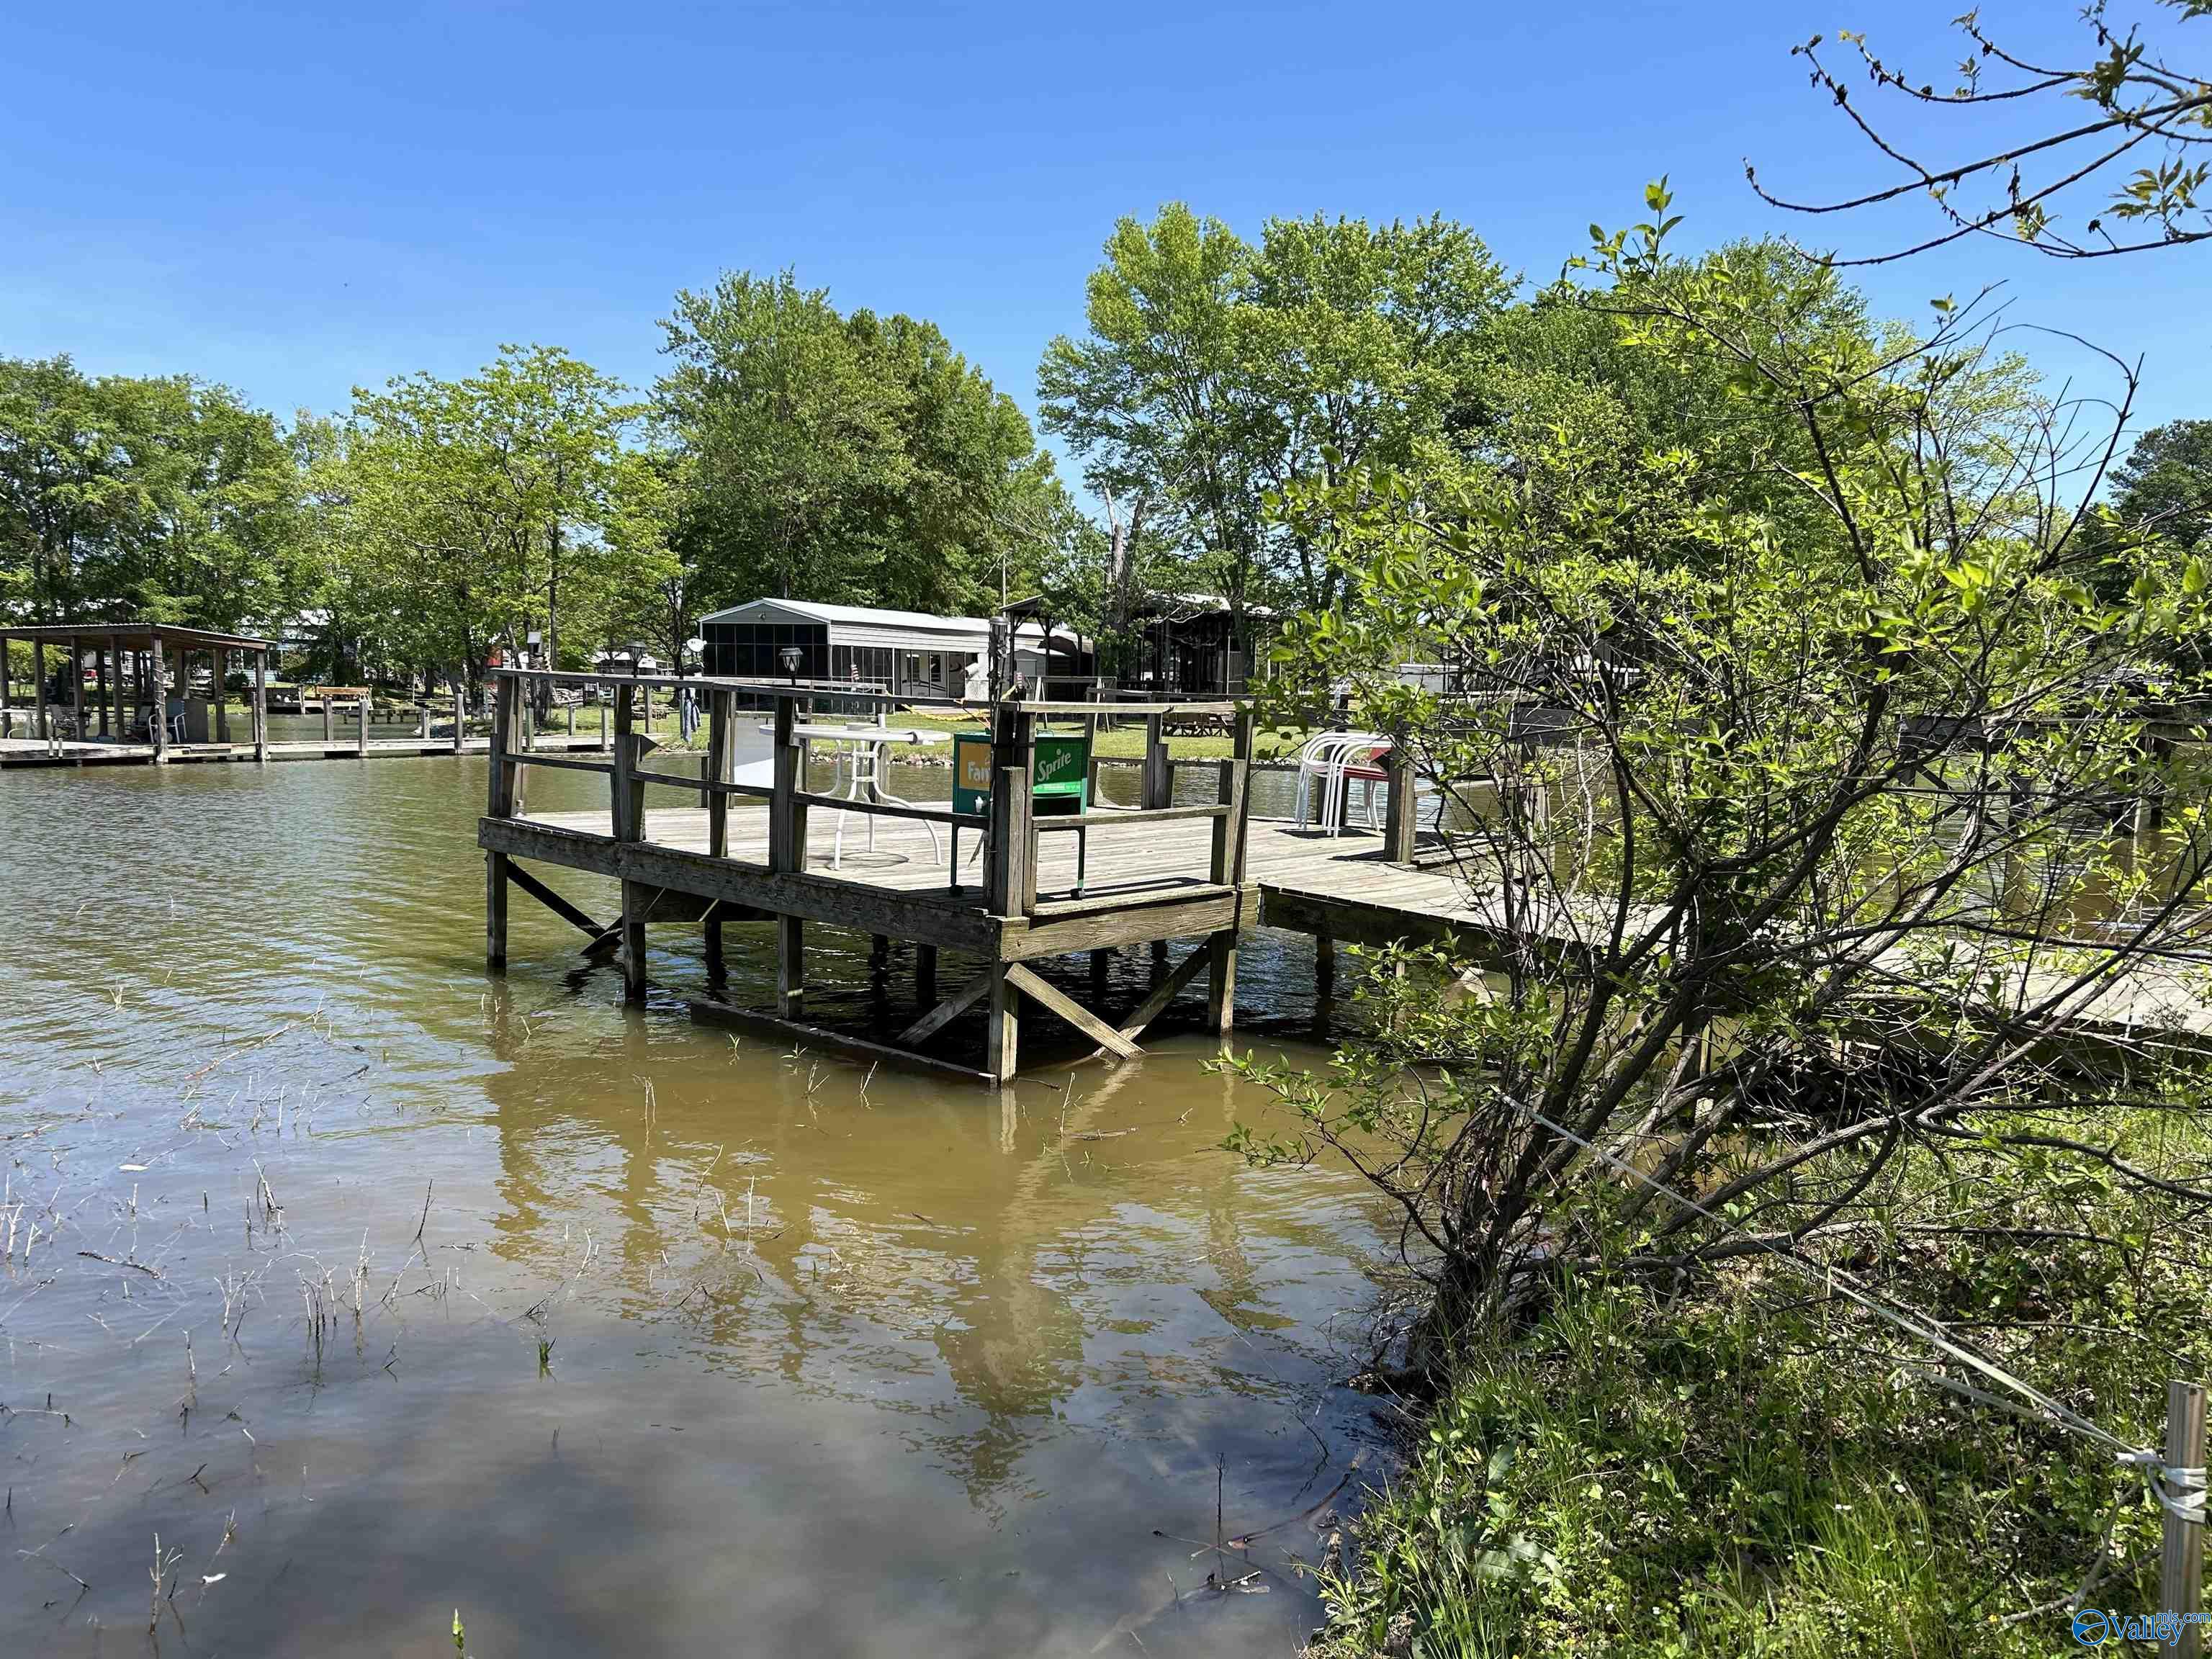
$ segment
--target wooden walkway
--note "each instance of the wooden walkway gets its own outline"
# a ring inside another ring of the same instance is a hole
[[[1480,925],[1455,876],[1447,869],[1409,867],[1386,863],[1380,834],[1354,830],[1334,838],[1281,821],[1250,819],[1246,839],[1246,890],[1278,915],[1251,919],[1316,932],[1292,916],[1304,906],[1338,924],[1322,930],[1354,943],[1442,938],[1458,925]],[[1048,918],[1113,904],[1150,905],[1222,890],[1208,878],[1212,824],[1201,819],[1151,823],[1133,811],[1124,823],[1100,823],[1091,830],[1082,896],[1074,897],[1078,859],[1072,834],[1040,836],[1037,915]],[[806,870],[874,890],[980,913],[986,908],[976,834],[963,835],[959,891],[951,890],[950,835],[908,820],[878,821],[871,852],[866,817],[844,814],[839,864],[840,813],[818,805],[809,815]],[[710,823],[703,808],[656,808],[644,813],[641,844],[704,857],[708,855]],[[766,868],[769,857],[769,813],[734,805],[728,814],[726,858]],[[530,813],[514,823],[588,838],[611,836],[607,811]]]
[[[33,738],[0,738],[0,769],[238,763],[252,763],[258,757],[249,744],[172,744],[161,756],[150,744],[91,741],[64,741],[53,745]],[[269,761],[350,760],[488,753],[491,745],[488,737],[466,738],[457,750],[450,736],[424,739],[411,736],[403,738],[372,738],[364,748],[357,739],[273,741],[267,745]],[[600,744],[597,736],[556,734],[539,735],[533,742],[534,751],[562,753],[597,751]]]
[[[1464,949],[1492,934],[1501,924],[1433,850],[1410,866],[1387,862],[1381,835],[1357,830],[1330,838],[1313,828],[1255,817],[1248,824],[1246,897],[1240,921],[1314,935],[1318,940],[1374,945],[1455,941]],[[1076,863],[1072,848],[1048,846],[1039,867],[1039,915],[1084,912],[1105,904],[1144,907],[1206,893],[1207,825],[1187,821],[1147,826],[1133,813],[1130,825],[1095,830],[1082,901],[1049,897],[1073,887]],[[879,823],[873,853],[867,851],[866,821],[854,815],[845,823],[842,868],[828,868],[837,850],[837,814],[817,808],[809,825],[809,867],[821,874],[981,915],[984,905],[974,864],[968,864],[961,892],[948,891],[948,839],[940,832],[934,848],[920,823]],[[2108,1030],[2169,1030],[2212,1039],[2212,1011],[2180,969],[2166,974],[2145,966],[2106,988],[2072,1018],[2075,1024]],[[710,825],[702,809],[671,808],[645,813],[645,842],[704,857]],[[767,812],[732,811],[728,829],[729,858],[762,863],[768,854]],[[532,814],[526,823],[588,836],[609,833],[605,811]],[[2028,991],[2057,989],[2058,976],[2045,973]]]

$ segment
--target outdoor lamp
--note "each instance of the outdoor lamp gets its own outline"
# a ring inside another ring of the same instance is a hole
[[[798,647],[787,647],[781,649],[779,656],[788,675],[795,684],[803,653]]]

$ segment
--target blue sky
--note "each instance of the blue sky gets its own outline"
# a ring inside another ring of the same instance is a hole
[[[509,340],[556,343],[635,383],[649,383],[671,295],[729,268],[792,268],[840,302],[925,315],[1027,409],[1046,340],[1081,327],[1082,283],[1114,219],[1180,198],[1252,234],[1269,215],[1412,216],[1438,210],[1471,224],[1512,267],[1543,278],[1586,241],[1588,223],[1632,218],[1644,180],[1667,172],[1698,243],[1804,225],[1759,206],[1741,177],[1746,155],[1771,185],[1812,193],[1887,179],[1787,53],[1814,30],[1864,27],[1887,56],[1919,59],[1940,79],[1961,54],[1945,22],[1960,2],[1729,4],[1158,5],[1135,0],[1112,8],[514,3],[160,6],[23,7],[9,21],[9,95],[0,106],[0,353],[71,352],[88,371],[198,373],[278,410],[338,408],[353,386],[417,369],[465,374]],[[2063,264],[1989,243],[1866,276],[1884,311],[2003,279],[2018,320],[2080,331],[2148,366],[2144,420],[2211,414],[2212,251]],[[2037,49],[2075,39],[2073,0],[1982,9]],[[2197,58],[2212,58],[2212,25],[2182,31]],[[2035,355],[2069,373],[2081,354],[2053,346]]]

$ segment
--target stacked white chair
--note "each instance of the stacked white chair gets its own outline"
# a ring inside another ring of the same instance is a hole
[[[1392,740],[1380,734],[1364,732],[1329,732],[1311,738],[1300,753],[1295,814],[1297,823],[1304,827],[1311,811],[1315,786],[1320,786],[1319,827],[1326,836],[1341,835],[1350,776],[1360,776],[1364,782],[1364,804],[1368,828],[1380,828],[1379,801],[1370,769],[1361,765],[1391,751]]]

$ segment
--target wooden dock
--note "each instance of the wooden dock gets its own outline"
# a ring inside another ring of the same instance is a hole
[[[50,742],[31,738],[0,738],[0,769],[161,765],[268,761],[351,760],[489,753],[491,740],[486,737],[465,737],[458,744],[447,736],[426,738],[368,738],[368,739],[270,741],[258,748],[249,744],[170,744],[158,752],[153,744],[62,739]],[[566,753],[599,750],[600,740],[592,735],[540,734],[532,740],[533,752]]]
[[[703,926],[710,977],[720,978],[725,922],[773,921],[777,991],[766,1009],[702,1000],[693,1006],[698,1018],[765,1027],[815,1045],[936,1069],[996,1086],[1016,1073],[1022,1004],[1040,1006],[1118,1058],[1138,1054],[1142,1034],[1183,988],[1206,975],[1209,1028],[1231,1029],[1237,939],[1276,890],[1354,895],[1384,874],[1386,853],[1411,856],[1411,812],[1393,813],[1389,835],[1330,838],[1249,818],[1252,712],[1234,702],[1151,707],[1139,805],[1091,808],[1056,817],[1036,814],[1030,783],[1040,730],[1130,715],[1127,704],[1009,703],[972,712],[991,733],[988,813],[817,794],[803,786],[806,690],[757,682],[690,680],[708,698],[708,749],[701,771],[675,771],[634,728],[635,693],[676,682],[500,671],[488,807],[477,838],[487,856],[487,959],[495,969],[506,963],[507,894],[516,887],[585,933],[586,951],[617,954],[631,1000],[645,997],[645,927],[665,921]],[[867,1041],[805,1024],[807,924],[839,926],[914,946],[921,1014],[892,1042]],[[598,684],[611,691],[615,734],[608,760],[520,752],[513,741],[525,686],[542,678]],[[1042,958],[1090,954],[1148,944],[1163,968],[1171,939],[1198,944],[1131,1010],[1085,1005],[1027,966]],[[589,771],[609,779],[605,809],[532,814],[523,781],[532,766]],[[740,699],[774,699],[772,782],[737,781],[731,757]],[[547,886],[531,867],[553,865],[620,882],[622,915],[602,922]],[[1167,753],[1166,723],[1201,714],[1228,719],[1235,734],[1229,759],[1178,762]],[[980,1066],[939,1053],[939,1035],[977,1005],[984,1009],[986,1050]],[[1408,902],[1445,905],[1454,891],[1449,876],[1403,870]],[[942,951],[981,957],[982,969],[942,997],[934,981]],[[644,790],[652,783],[695,793],[701,805],[647,811]],[[1204,802],[1176,804],[1176,775],[1196,771],[1212,785]],[[835,814],[873,819],[873,847],[849,830],[839,858]]]

